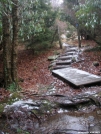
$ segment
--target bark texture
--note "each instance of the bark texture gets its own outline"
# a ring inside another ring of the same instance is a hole
[[[12,81],[11,76],[11,57],[10,52],[11,54],[11,49],[10,34],[10,28],[9,19],[7,15],[3,15],[2,17],[3,31],[3,67],[4,81],[4,85],[6,89],[7,87],[11,82]]]
[[[12,17],[13,29],[13,33],[12,48],[12,56],[11,54],[12,61],[11,59],[12,63],[11,61],[12,65],[11,63],[12,68],[11,72],[12,76],[12,80],[15,82],[17,82],[17,53],[18,39],[18,0],[12,0],[12,1],[14,4],[12,10]]]
[[[59,25],[58,27],[58,37],[59,41],[60,49],[62,49],[62,44],[60,34]]]
[[[2,3],[3,8],[4,10],[4,14],[3,12],[2,17],[3,33],[3,66],[4,82],[4,86],[6,89],[11,85],[9,84],[15,83],[15,85],[18,85],[17,80],[17,53],[18,37],[18,0],[12,0],[13,5],[12,6],[12,14],[10,11],[8,7],[6,2]],[[13,28],[11,30],[10,28],[12,27],[10,27],[12,24]]]
[[[56,35],[58,35],[59,45],[60,45],[60,49],[62,49],[62,44],[60,35],[59,26],[56,26],[56,30],[55,30],[51,43],[52,45],[54,41]]]

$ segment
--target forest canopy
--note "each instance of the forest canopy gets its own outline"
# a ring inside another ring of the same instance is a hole
[[[86,35],[88,35],[99,44],[101,44],[101,39],[100,41],[101,34],[100,36],[101,26],[101,1],[99,0],[88,0],[90,1],[86,0],[64,0],[63,11],[63,13],[65,17],[63,19],[70,22],[75,28],[77,23],[78,23],[80,28],[81,34],[82,32]]]

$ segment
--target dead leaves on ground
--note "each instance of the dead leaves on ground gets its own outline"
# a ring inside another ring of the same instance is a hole
[[[71,96],[73,95],[88,91],[89,90],[93,91],[97,89],[98,91],[99,89],[99,87],[88,88],[82,87],[75,90],[74,89],[74,88],[67,83],[65,83],[52,76],[51,72],[48,69],[48,67],[50,63],[47,59],[49,56],[54,54],[54,51],[57,51],[57,48],[55,48],[48,51],[42,53],[38,55],[34,55],[32,50],[23,50],[19,52],[18,57],[18,72],[19,84],[22,88],[24,92],[29,92],[29,94],[39,94],[40,91],[42,92],[46,92],[46,90],[39,90],[41,89],[41,87],[47,86],[51,84],[51,83],[55,83],[54,85],[56,89],[56,93],[64,95],[65,94],[69,96],[70,94]],[[84,52],[82,55],[82,56],[85,60],[81,62],[75,63],[74,62],[73,67],[75,67],[85,71],[89,72],[93,74],[100,75],[101,77],[101,53],[100,51],[98,52]],[[99,62],[99,66],[96,67],[92,65],[94,61],[98,61]],[[1,100],[6,93],[8,95],[9,93],[5,91],[4,93],[1,93]],[[89,40],[89,43],[90,45],[94,44],[91,40],[91,44]],[[86,43],[87,45],[87,42]]]

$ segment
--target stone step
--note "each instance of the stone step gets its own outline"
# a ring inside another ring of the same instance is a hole
[[[77,53],[75,52],[67,52],[63,54],[60,55],[62,56],[66,56],[71,55],[71,56]]]
[[[56,65],[70,65],[71,64],[71,60],[66,60],[64,61],[58,61],[57,60]]]
[[[48,59],[48,61],[52,61],[58,58],[58,55],[52,55],[54,56],[49,56]]]
[[[69,49],[64,51],[65,53],[68,52],[77,52],[77,50],[71,50]]]
[[[69,55],[70,56],[61,56],[56,59],[60,60],[68,60],[72,59],[73,56]]]
[[[78,51],[78,49],[74,47],[72,48],[67,48],[66,47],[65,52],[70,52],[74,51],[74,52]]]
[[[58,66],[53,66],[52,70],[60,69],[65,68],[67,68],[71,66],[69,65],[56,65]]]
[[[79,86],[91,84],[99,82],[101,82],[101,77],[100,77],[96,75],[94,75],[92,74],[78,69],[70,67],[71,68],[67,68],[55,70],[52,71],[52,74],[56,77],[64,81],[69,82],[75,85],[75,86]]]

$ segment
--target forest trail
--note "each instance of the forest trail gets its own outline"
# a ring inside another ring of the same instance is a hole
[[[47,54],[47,52],[46,51],[45,55],[41,54],[37,57],[32,54],[30,50],[26,51],[22,51],[24,52],[19,54],[20,59],[19,60],[19,76],[22,76],[23,81],[20,82],[23,88],[24,88],[21,94],[23,94],[25,102],[23,103],[24,102],[18,100],[18,104],[22,104],[22,105],[17,106],[17,102],[14,108],[15,113],[11,112],[13,116],[10,121],[10,124],[13,130],[17,129],[17,126],[19,129],[19,126],[30,133],[35,134],[67,134],[71,133],[74,134],[95,132],[96,133],[100,133],[101,131],[101,123],[100,119],[101,115],[101,111],[100,107],[101,103],[101,85],[97,84],[87,86],[75,87],[72,85],[68,83],[66,83],[52,76],[52,73],[48,70],[49,62],[48,60],[47,62],[47,57],[53,54],[53,50]],[[100,72],[99,72],[101,65],[97,66],[98,67],[92,66],[92,64],[96,59],[100,64],[100,57],[94,52],[84,52],[79,55],[81,56],[80,57],[79,62],[74,62],[70,65],[68,65],[69,66],[81,69],[82,70],[86,71],[95,75],[95,74],[99,73],[99,77],[100,76]],[[6,130],[1,124],[0,128],[4,133],[9,127],[6,126]],[[24,107],[31,108],[33,113],[29,115],[30,111],[29,109],[25,109]],[[57,57],[60,58],[66,58],[68,57],[61,54],[63,56]],[[19,109],[20,113],[24,113],[22,115],[17,112],[16,109]],[[37,90],[36,87],[35,83],[39,86]],[[61,67],[65,68],[63,66],[67,66],[66,64]],[[17,118],[19,118],[19,122],[18,123]],[[72,55],[67,56],[70,58],[71,56]],[[71,50],[74,51],[74,48]],[[33,67],[36,66],[36,68]],[[101,57],[100,53],[99,54]],[[62,65],[57,65],[60,66]]]
[[[52,74],[58,78],[66,82],[69,82],[75,85],[76,86],[81,86],[95,83],[100,82],[101,82],[101,77],[96,75],[94,75],[85,71],[80,70],[72,67],[70,65],[75,62],[80,62],[85,60],[80,57],[80,56],[83,50],[84,49],[80,49],[77,47],[65,44],[65,51],[55,59],[55,60],[52,64],[54,65],[50,68],[52,69]],[[83,48],[86,49],[86,48],[87,47]]]
[[[70,134],[89,133],[101,133],[101,119],[100,121],[101,115],[101,109],[100,111],[101,102],[100,97],[101,99],[100,92],[97,92],[90,91],[86,92],[85,93],[72,96],[73,98],[65,96],[59,96],[59,93],[57,96],[53,95],[59,99],[56,99],[56,100],[61,108],[58,112],[57,117],[56,115],[48,119],[47,123],[51,125],[49,125],[47,126],[45,122],[45,124],[48,128],[49,129],[51,130],[52,134],[67,134],[72,133]],[[85,71],[80,70],[73,67],[72,68],[72,64],[85,62],[84,61],[85,59],[81,57],[83,49],[87,49],[87,47],[84,48],[80,50],[77,47],[69,45],[66,45],[65,47],[65,51],[55,59],[52,63],[50,67],[51,67],[53,76],[54,76],[63,81],[67,83],[69,82],[76,86],[80,86],[81,88],[83,87],[85,91],[85,89],[84,85],[88,85],[87,87],[88,89],[92,87],[92,88],[99,83],[101,83],[101,77],[97,75],[92,74]],[[73,112],[69,112],[70,108],[71,110],[72,108]],[[91,100],[89,101],[88,102],[88,97]],[[99,89],[100,87],[100,85],[98,84]],[[77,108],[74,111],[73,109]],[[52,128],[53,126],[53,130]]]

